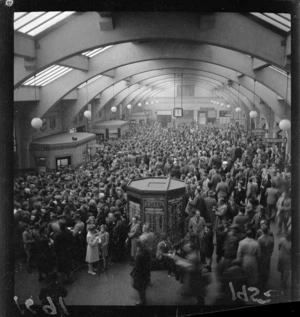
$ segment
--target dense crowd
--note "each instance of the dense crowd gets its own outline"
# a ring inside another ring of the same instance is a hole
[[[143,245],[150,251],[150,255],[167,267],[169,274],[174,274],[181,283],[187,263],[198,270],[200,261],[205,274],[210,272],[215,251],[219,277],[225,280],[237,275],[237,270],[242,270],[244,278],[252,285],[258,285],[263,288],[269,277],[271,258],[274,246],[274,236],[278,235],[280,248],[277,268],[281,274],[282,287],[286,287],[290,271],[291,187],[290,157],[280,143],[267,146],[263,140],[232,124],[225,128],[210,126],[201,127],[186,124],[164,128],[157,123],[150,123],[143,126],[131,128],[130,137],[117,139],[110,143],[102,143],[103,147],[89,163],[76,168],[68,167],[55,172],[29,173],[14,177],[15,254],[26,253],[27,269],[30,273],[34,264],[38,267],[40,281],[54,271],[62,274],[66,280],[70,280],[73,271],[88,263],[88,273],[94,276],[100,259],[104,271],[112,262],[124,260],[129,254],[134,268],[132,275],[141,297],[141,302],[145,303],[145,290],[149,284],[148,273],[143,270],[141,275],[136,274],[139,266],[149,262],[139,258],[145,255]],[[186,235],[180,243],[172,241],[163,235],[158,246],[152,246],[149,242],[151,235],[148,224],[141,224],[138,217],[128,218],[126,187],[130,180],[138,178],[168,176],[182,180],[186,185],[184,217]],[[182,257],[161,256],[171,250]],[[276,232],[271,232],[270,225],[275,222]],[[196,295],[198,303],[203,303],[203,298]]]

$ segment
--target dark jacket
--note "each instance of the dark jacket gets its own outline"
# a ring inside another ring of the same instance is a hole
[[[133,286],[136,290],[141,291],[146,290],[147,286],[149,282],[151,259],[149,251],[143,249],[142,251],[138,252],[136,256],[135,261],[134,267],[130,274],[132,276],[133,280]]]

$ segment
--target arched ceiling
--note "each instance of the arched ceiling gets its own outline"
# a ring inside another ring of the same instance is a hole
[[[237,90],[244,109],[253,109],[253,102],[259,111],[264,111],[260,108],[270,107],[279,117],[283,115],[286,104],[290,104],[290,83],[287,91],[287,77],[284,71],[289,71],[289,34],[279,32],[260,23],[246,14],[232,13],[217,13],[207,14],[176,12],[116,12],[105,17],[97,12],[74,13],[71,19],[59,27],[32,38],[15,31],[15,83],[16,93],[21,101],[24,82],[49,66],[56,64],[73,68],[68,73],[45,86],[31,89],[38,89],[38,102],[29,109],[30,115],[42,117],[66,96],[75,90],[78,98],[73,103],[73,113],[76,114],[98,95],[101,94],[100,103],[92,110],[97,112],[107,105],[117,105],[121,102],[129,102],[146,99],[150,92],[144,93],[152,85],[156,93],[170,88],[174,83],[174,73],[195,74],[188,81],[214,92],[219,86],[218,95],[233,104],[237,104]],[[80,53],[107,45],[114,45],[91,59]],[[83,88],[77,89],[83,83],[100,74],[104,75]],[[253,96],[254,80],[256,88],[256,100]],[[281,72],[272,66],[280,67]]]

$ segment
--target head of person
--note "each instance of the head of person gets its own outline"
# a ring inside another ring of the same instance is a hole
[[[201,215],[200,210],[196,210],[195,213],[195,217],[199,219]]]
[[[212,229],[212,224],[208,223],[207,223],[205,227],[205,232],[209,232],[212,231],[213,227]]]
[[[65,220],[61,219],[60,221],[59,219],[59,224],[61,231],[65,231],[67,226],[67,224]]]
[[[96,226],[93,224],[92,224],[88,227],[88,231],[92,232],[93,233],[97,232],[96,231]]]
[[[30,231],[31,227],[29,223],[26,224],[24,229],[26,230],[24,231],[28,231],[26,232]]]
[[[219,201],[219,205],[224,205],[225,203],[225,199],[224,198],[220,198]]]
[[[89,224],[94,224],[95,222],[95,217],[94,216],[90,216],[87,220],[86,223]]]
[[[238,210],[240,214],[244,215],[245,213],[245,207],[239,207],[239,210]]]
[[[103,223],[100,227],[101,234],[102,233],[106,231],[106,225],[104,224]]]
[[[39,232],[40,236],[46,236],[47,234],[47,226],[43,225],[45,226],[41,226],[39,229]]]
[[[75,214],[74,219],[75,222],[80,222],[81,221],[81,217],[80,214]]]
[[[246,232],[246,237],[251,238],[253,238],[253,234],[252,230],[249,230],[249,228]]]
[[[150,228],[149,223],[145,223],[142,228],[142,232],[145,233],[145,232],[149,232]]]
[[[195,242],[194,244],[193,240],[192,240],[188,241],[188,242],[184,244],[183,249],[185,252],[189,253],[193,251],[194,249],[195,251]]]
[[[268,222],[266,220],[262,220],[260,223],[260,227],[264,234],[265,232],[265,235],[268,231]]]

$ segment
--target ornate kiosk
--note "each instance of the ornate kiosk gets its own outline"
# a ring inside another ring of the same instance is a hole
[[[144,178],[130,181],[127,187],[128,203],[128,215],[131,222],[133,216],[138,215],[142,223],[150,223],[150,230],[155,233],[157,239],[159,239],[162,233],[166,233],[170,238],[172,242],[176,242],[182,238],[184,234],[184,205],[185,183],[176,179],[174,179],[163,177],[157,177],[153,178]]]

